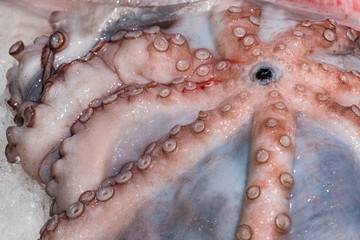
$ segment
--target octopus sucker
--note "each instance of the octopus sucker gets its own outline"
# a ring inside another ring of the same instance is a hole
[[[39,221],[39,232],[20,239],[234,239],[241,240],[358,239],[360,219],[359,161],[360,133],[360,39],[359,4],[351,0],[337,1],[311,1],[306,9],[304,1],[190,0],[152,1],[77,1],[42,4],[40,0],[33,1],[21,0],[17,2],[1,2],[0,5],[20,15],[29,10],[29,32],[16,22],[20,32],[6,36],[13,41],[6,44],[8,54],[13,60],[7,73],[7,92],[1,99],[8,104],[6,119],[14,118],[7,128],[4,167],[11,169],[19,165],[48,197],[52,205],[42,206],[50,215]],[[39,27],[33,28],[33,19],[39,19]]]

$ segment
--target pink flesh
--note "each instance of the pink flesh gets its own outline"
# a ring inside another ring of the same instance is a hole
[[[168,228],[176,232],[170,222],[156,223],[157,209],[165,206],[175,226],[180,218],[187,227],[178,232],[175,239],[186,239],[200,222],[201,214],[190,209],[199,204],[177,195],[164,202],[164,194],[186,185],[191,189],[197,189],[197,175],[209,175],[209,191],[214,184],[211,180],[211,164],[227,162],[226,154],[220,153],[223,148],[236,148],[249,141],[249,157],[244,164],[247,170],[241,189],[224,186],[232,197],[224,200],[224,209],[213,214],[222,221],[215,226],[223,230],[208,235],[215,239],[239,238],[243,225],[251,227],[251,239],[301,239],[276,225],[276,220],[280,213],[295,219],[290,213],[291,187],[286,188],[278,181],[282,173],[292,173],[299,115],[309,119],[333,133],[358,155],[360,104],[359,89],[360,73],[352,69],[344,60],[348,56],[358,57],[358,44],[349,35],[349,27],[316,18],[309,26],[300,23],[281,32],[270,43],[261,35],[264,13],[268,5],[252,5],[246,2],[230,1],[225,3],[214,3],[207,16],[215,47],[204,60],[195,58],[199,44],[189,35],[181,46],[171,41],[171,28],[164,33],[145,34],[135,39],[126,38],[107,43],[94,50],[91,57],[73,61],[63,67],[63,73],[49,80],[52,84],[42,95],[40,102],[21,101],[20,93],[14,93],[18,102],[17,111],[25,120],[23,126],[8,129],[9,145],[16,149],[7,156],[19,155],[25,171],[35,179],[45,181],[48,194],[56,198],[51,214],[60,215],[60,221],[55,229],[49,229],[50,222],[46,224],[41,234],[43,239],[160,239],[173,239],[158,229]],[[106,201],[95,200],[85,203],[85,212],[75,219],[66,218],[63,212],[87,190],[96,191],[109,185],[115,190],[114,196]],[[151,156],[151,165],[146,169],[132,168],[132,179],[124,184],[115,184],[112,177],[117,174],[122,174],[121,167],[130,162],[140,163],[144,156]],[[252,73],[260,64],[269,64],[278,74],[277,82],[263,85],[252,79]],[[111,8],[109,4],[91,4],[73,20],[70,13],[59,13],[53,20],[61,25],[61,18],[81,23],[80,15],[97,5],[97,17],[103,5],[105,13]],[[116,101],[91,108],[93,114],[80,124],[81,118],[94,100],[108,101],[116,91]],[[53,63],[56,69],[64,58],[69,61],[74,59],[74,52],[59,51]],[[258,149],[266,149],[270,154],[269,160],[264,163],[255,162]],[[255,185],[259,187],[260,195],[253,200],[246,196],[246,189]],[[170,46],[163,51],[157,50],[154,42],[162,36]],[[75,28],[65,22],[64,26],[70,33],[70,42],[79,37]],[[188,59],[189,67],[182,72],[175,67],[179,59]],[[176,148],[170,152],[163,148],[169,139],[176,141]],[[244,37],[234,36],[234,28],[242,26],[246,33]],[[178,124],[184,125],[179,133],[171,135],[170,129]],[[25,109],[32,105],[36,113],[30,120]],[[59,147],[60,159],[46,160]],[[241,8],[241,13],[235,13],[227,8],[233,4]],[[156,149],[146,154],[146,146],[155,142]],[[46,182],[38,173],[45,164]],[[211,197],[199,191],[199,202]],[[271,127],[266,125],[269,119],[275,119],[277,124]],[[86,47],[94,39],[88,38],[82,51],[89,51]],[[355,5],[349,16],[355,16],[359,6]],[[205,123],[204,128],[197,132],[194,126]],[[171,90],[169,96],[162,97],[164,89]],[[326,40],[325,32],[335,39]],[[93,36],[95,28],[85,33]],[[289,6],[298,9],[303,3]],[[183,77],[184,83],[173,83]],[[314,5],[321,12],[321,7],[315,1]],[[250,127],[250,138],[245,134]],[[30,63],[20,59],[25,66]],[[357,23],[350,19],[350,26]],[[337,61],[344,64],[330,65]],[[9,79],[16,79],[15,72]],[[161,83],[152,87],[152,82]],[[239,199],[234,205],[234,196]],[[253,23],[259,19],[260,24]]]

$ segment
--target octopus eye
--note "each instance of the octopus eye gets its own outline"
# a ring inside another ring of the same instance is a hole
[[[267,85],[272,82],[275,82],[278,78],[279,77],[275,68],[269,64],[267,63],[262,63],[255,67],[254,69],[251,77],[252,81],[257,82],[262,85]]]

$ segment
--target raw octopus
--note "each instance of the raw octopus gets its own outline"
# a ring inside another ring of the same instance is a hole
[[[346,15],[333,7],[325,14],[325,8],[313,3],[311,12],[303,2],[235,1],[168,0],[168,1],[69,2],[67,6],[55,1],[49,8],[36,1],[31,5],[48,16],[52,32],[37,37],[31,45],[20,40],[11,45],[8,52],[17,62],[7,73],[9,96],[6,101],[14,113],[14,125],[6,130],[7,145],[5,151],[9,163],[20,163],[26,173],[40,184],[51,198],[50,217],[40,230],[39,239],[270,239],[360,239],[360,188],[359,148],[360,144],[360,46],[358,20],[359,5],[349,3]]]

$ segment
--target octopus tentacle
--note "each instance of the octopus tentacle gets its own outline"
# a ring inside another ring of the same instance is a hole
[[[218,53],[222,57],[238,61],[247,61],[254,59],[272,49],[275,51],[280,50],[285,55],[291,56],[308,57],[315,54],[319,56],[326,54],[334,55],[340,58],[344,55],[349,55],[358,51],[358,47],[356,43],[358,36],[358,32],[346,26],[339,25],[332,19],[321,21],[305,21],[298,22],[294,28],[284,28],[283,32],[276,32],[276,26],[266,26],[269,16],[265,15],[263,18],[259,8],[238,6],[231,6],[226,10],[219,13],[221,14],[214,14],[212,21],[213,32],[217,34],[216,42]],[[269,43],[270,36],[263,36],[262,32],[268,27],[272,33],[278,35],[277,38]],[[237,46],[237,51],[233,51],[233,46]],[[236,11],[232,9],[241,9],[241,11]]]
[[[342,105],[350,105],[354,104],[358,105],[360,102],[360,98],[357,92],[360,82],[359,83],[360,78],[353,73],[355,72],[346,72],[335,68],[327,64],[314,61],[310,60],[304,60],[301,64],[297,65],[295,70],[303,74],[300,82],[293,87],[298,92],[305,92],[307,87],[305,86],[317,86],[318,88],[327,89],[327,93],[331,96],[332,99]],[[312,81],[317,78],[316,82]]]
[[[298,108],[305,117],[317,122],[317,125],[327,128],[331,128],[333,132],[337,132],[337,137],[342,139],[344,141],[349,145],[352,146],[352,150],[357,152],[359,148],[358,144],[360,135],[359,120],[360,113],[358,105],[343,106],[333,100],[331,95],[328,95],[326,91],[319,89],[310,88],[303,92],[299,93],[295,93],[299,100],[299,104]],[[313,112],[309,110],[309,105],[315,105],[315,103],[317,107],[317,111]],[[344,136],[343,132],[347,132],[348,134]]]
[[[295,119],[291,104],[286,104],[278,92],[274,91],[269,94],[270,96],[267,103],[262,103],[263,107],[259,107],[257,112],[254,113],[251,134],[251,144],[247,183],[246,196],[244,200],[242,216],[238,228],[236,235],[238,240],[251,239],[282,239],[285,232],[289,232],[291,228],[291,220],[289,216],[289,204],[288,195],[293,183],[293,179],[291,175],[294,150],[294,145]]]
[[[139,158],[147,145],[162,138],[173,126],[187,124],[195,119],[198,111],[213,109],[227,96],[235,95],[245,86],[236,86],[228,87],[225,81],[212,84],[201,84],[195,85],[195,89],[180,91],[176,89],[177,85],[164,86],[160,84],[156,86],[151,84],[144,87],[131,87],[121,92],[107,104],[90,110],[91,114],[87,118],[76,123],[73,129],[78,129],[72,137],[64,140],[60,148],[62,158],[54,162],[52,169],[52,175],[56,178],[47,184],[47,192],[56,199],[57,208],[61,211],[67,208],[71,203],[76,201],[79,195],[85,190],[96,189],[104,179],[117,174],[120,166],[129,161],[133,161]],[[131,124],[127,121],[130,116],[134,120]],[[102,145],[101,149],[97,147],[100,138]],[[91,178],[87,178],[90,170],[92,172]],[[167,113],[173,112],[172,117]],[[77,175],[76,179],[70,178]],[[85,165],[88,170],[84,170]],[[214,95],[218,96],[215,100]]]
[[[82,215],[74,219],[69,219],[54,217],[52,219],[58,218],[57,227],[52,229],[54,219],[46,224],[50,231],[44,231],[43,239],[53,239],[60,233],[62,237],[75,239],[80,235],[89,239],[97,239],[107,236],[115,237],[128,236],[133,239],[138,239],[142,232],[131,232],[131,223],[135,217],[134,213],[141,214],[147,214],[142,205],[147,202],[153,206],[160,204],[156,199],[156,195],[160,194],[162,189],[172,185],[182,179],[190,184],[192,181],[186,181],[187,172],[196,177],[196,172],[191,171],[197,164],[201,169],[212,162],[224,161],[228,156],[222,153],[221,148],[227,145],[227,139],[235,139],[240,142],[246,132],[242,131],[249,121],[249,114],[257,99],[247,93],[243,92],[220,105],[216,110],[199,113],[198,119],[191,124],[172,131],[169,138],[155,145],[151,145],[147,152],[137,162],[133,169],[128,163],[123,167],[115,181],[116,185],[102,187],[101,193],[105,191],[111,195],[111,201],[93,200],[85,205],[85,210]],[[156,221],[146,221],[143,227],[150,231],[152,227],[156,227]],[[100,231],[95,235],[85,230],[96,224]],[[234,237],[235,226],[229,225],[227,234]],[[128,219],[121,227],[116,224],[121,218]],[[174,216],[174,221],[189,221],[179,216]],[[96,216],[91,213],[99,208],[103,210]],[[246,159],[238,164],[243,165],[242,169],[245,171]],[[167,200],[164,204],[174,204],[173,200]],[[233,217],[238,218],[238,212],[232,212]],[[238,197],[233,200],[237,203],[242,199]],[[106,216],[107,221],[98,221]],[[112,212],[111,217],[107,216],[108,211]],[[238,142],[231,146],[237,148]],[[72,228],[78,229],[75,234]],[[226,215],[226,211],[218,213]],[[243,189],[236,193],[242,194]],[[230,158],[237,159],[236,155]],[[92,195],[86,192],[86,196]],[[100,194],[98,190],[95,194]],[[133,199],[133,195],[138,196]],[[123,208],[118,206],[128,206]],[[86,224],[86,228],[82,226]]]
[[[101,50],[97,52],[98,56],[104,56],[105,61],[125,84],[144,84],[151,81],[155,81],[164,84],[169,83],[176,78],[180,78],[191,79],[192,82],[203,82],[212,78],[211,72],[202,75],[196,74],[199,66],[203,65],[212,64],[214,60],[211,53],[205,49],[191,49],[185,37],[179,34],[167,34],[156,31],[137,31],[124,33],[121,41],[117,40],[104,46]]]
[[[17,108],[22,102],[27,100],[36,101],[39,99],[42,90],[43,84],[42,80],[43,74],[43,70],[42,59],[45,59],[47,62],[47,57],[43,55],[44,51],[43,50],[46,46],[48,44],[49,38],[45,36],[41,36],[34,40],[34,45],[25,46],[21,41],[15,43],[10,47],[9,52],[13,57],[19,61],[19,65],[13,67],[9,70],[7,75],[9,88],[11,94],[11,98],[8,102],[13,108]]]
[[[112,92],[116,91],[121,84],[115,74],[105,67],[100,58],[94,57],[92,60],[85,63],[76,62],[65,68],[63,73],[55,76],[49,80],[41,97],[41,103],[34,108],[34,113],[31,117],[31,127],[26,120],[23,126],[11,128],[8,132],[9,145],[13,146],[17,154],[22,160],[21,162],[26,172],[35,179],[39,179],[38,172],[45,152],[46,155],[61,139],[69,136],[70,132],[68,126],[72,124],[92,100],[107,95]],[[42,141],[39,137],[46,135],[47,139]],[[92,89],[97,90],[86,93],[85,89]],[[92,81],[89,83],[89,76],[92,76]],[[38,141],[29,141],[29,139],[38,139]],[[54,122],[54,124],[45,124],[49,122]],[[72,76],[77,75],[75,79]]]
[[[224,10],[219,14],[214,14],[211,20],[213,33],[215,36],[215,42],[217,53],[219,56],[225,59],[234,60],[239,63],[244,63],[252,60],[253,62],[259,55],[257,53],[261,47],[261,42],[258,38],[259,24],[260,24],[259,20],[261,13],[260,9],[251,7],[245,8],[241,6],[241,11],[231,10],[238,7],[230,6],[228,9]],[[234,51],[233,46],[237,46],[237,51]],[[254,49],[259,49],[253,54]]]

